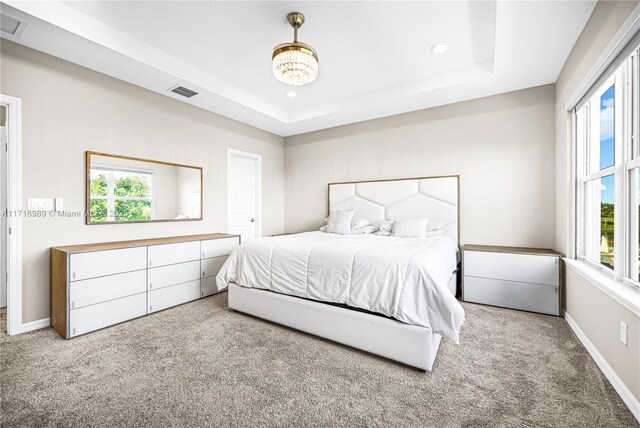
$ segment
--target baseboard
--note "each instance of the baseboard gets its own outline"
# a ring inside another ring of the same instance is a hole
[[[632,413],[640,423],[640,403],[616,373],[606,360],[599,352],[593,344],[580,328],[570,315],[565,310],[564,317],[568,324],[606,377]]]
[[[20,333],[24,333],[40,329],[45,328],[50,326],[50,318],[43,318],[45,319],[36,320],[31,322],[25,323],[23,323],[20,329]]]

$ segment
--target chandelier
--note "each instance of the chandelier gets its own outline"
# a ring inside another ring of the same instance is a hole
[[[297,40],[297,34],[305,19],[303,14],[298,12],[292,12],[287,15],[288,22],[294,29],[294,41],[291,43],[286,43],[280,44],[274,48],[272,58],[272,69],[274,77],[278,80],[292,86],[301,86],[311,83],[316,80],[318,73],[318,56],[316,51],[310,46]]]

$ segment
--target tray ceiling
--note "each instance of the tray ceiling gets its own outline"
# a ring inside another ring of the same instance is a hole
[[[497,1],[475,2],[198,2],[182,1],[154,2],[23,2],[7,1],[2,4],[2,12],[28,22],[27,28],[18,39],[3,33],[3,37],[140,86],[283,136],[291,135],[555,82],[562,66],[595,5],[594,1],[507,2]],[[304,87],[292,88],[274,79],[271,73],[271,52],[274,45],[292,40],[292,32],[285,15],[292,10],[302,11],[307,18],[298,38],[317,49],[320,61],[318,81]],[[182,85],[200,93],[188,100],[168,91],[177,85]],[[430,51],[431,45],[444,40],[450,43],[448,52],[438,55]],[[291,88],[297,93],[294,99],[285,94]]]

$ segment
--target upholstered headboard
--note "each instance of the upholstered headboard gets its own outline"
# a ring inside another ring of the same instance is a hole
[[[355,209],[355,217],[362,217],[374,222],[385,220],[398,220],[418,218],[427,218],[432,222],[442,222],[446,224],[443,231],[459,243],[459,176],[425,177],[416,178],[334,183],[330,183],[328,187],[329,210]]]

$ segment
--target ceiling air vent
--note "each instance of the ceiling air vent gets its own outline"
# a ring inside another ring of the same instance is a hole
[[[187,98],[190,98],[198,94],[198,92],[196,92],[187,88],[178,85],[170,89],[170,91],[179,95],[183,96]]]
[[[14,38],[19,38],[22,34],[27,26],[26,22],[5,13],[0,12],[0,30],[3,36],[10,36]]]

